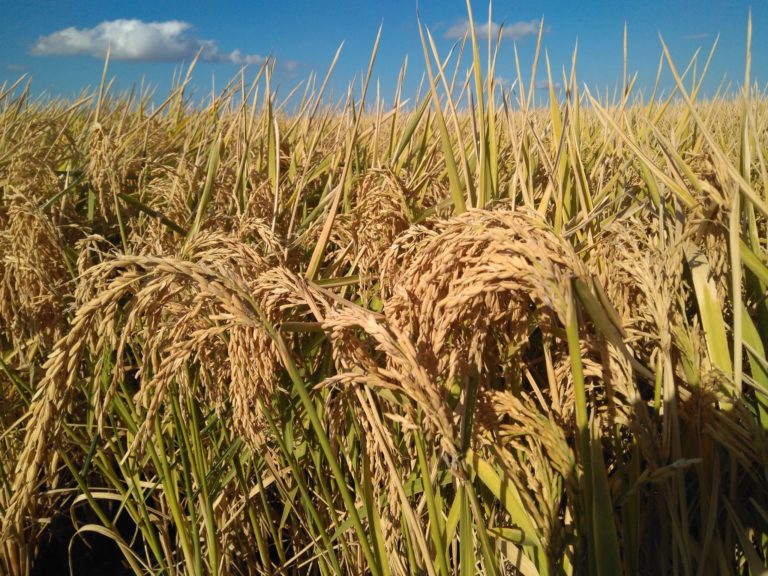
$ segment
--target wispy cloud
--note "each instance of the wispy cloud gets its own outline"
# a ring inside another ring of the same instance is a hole
[[[137,19],[118,19],[103,22],[91,28],[80,28],[70,27],[39,38],[31,49],[31,54],[39,56],[63,56],[86,55],[100,58],[104,58],[109,47],[111,59],[141,62],[173,62],[192,59],[199,51],[202,60],[210,62],[229,62],[241,65],[264,63],[265,59],[262,55],[244,53],[239,50],[224,53],[213,40],[202,39],[194,35],[191,23],[175,20],[160,22],[147,22]]]
[[[548,80],[541,80],[536,82],[535,87],[540,90],[549,90],[550,84]],[[554,82],[553,87],[555,91],[559,91],[562,87],[562,84],[559,82]]]
[[[697,40],[702,40],[707,38],[710,37],[710,33],[709,33],[703,32],[705,33],[700,33],[692,34],[685,36],[684,35],[684,40],[688,40],[692,41]]]
[[[301,65],[300,61],[292,60],[286,60],[282,62],[283,68],[289,72],[294,72],[298,70]]]
[[[21,72],[26,70],[26,66],[19,64],[10,63],[4,65],[4,69],[11,72]]]
[[[501,24],[494,22],[475,23],[475,29],[476,33],[479,38],[487,39],[490,37],[497,38],[500,29],[502,37],[515,40],[538,34],[540,23],[539,19],[529,21],[520,21],[509,24]],[[444,34],[444,38],[456,39],[460,38],[470,31],[469,20],[463,19],[447,28]],[[550,30],[546,26],[545,31]]]

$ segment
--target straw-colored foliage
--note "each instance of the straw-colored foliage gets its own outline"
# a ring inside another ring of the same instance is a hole
[[[424,30],[427,81],[414,102],[364,108],[365,93],[331,106],[314,76],[292,97],[293,113],[270,90],[274,63],[264,64],[249,87],[241,76],[208,104],[192,106],[183,83],[159,106],[146,94],[114,95],[107,85],[74,101],[34,100],[22,84],[0,88],[0,574],[39,574],[53,557],[84,574],[102,558],[134,574],[576,574],[760,574],[768,552],[768,226],[768,97],[747,83],[740,92],[699,101],[702,62],[681,71],[664,52],[672,89],[635,99],[631,77],[617,98],[593,96],[566,73],[567,93],[539,100],[522,74],[511,89],[481,67],[477,37],[465,39],[474,59],[439,61]]]

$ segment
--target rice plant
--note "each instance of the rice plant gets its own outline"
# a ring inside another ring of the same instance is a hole
[[[311,75],[288,103],[273,90],[274,60],[267,61],[248,84],[243,73],[203,105],[188,92],[192,68],[159,105],[150,92],[114,93],[107,68],[99,90],[72,100],[35,98],[25,80],[0,88],[0,572],[10,575],[42,574],[56,560],[76,574],[369,574],[373,576],[475,574],[765,574],[768,547],[768,98],[750,76],[749,31],[743,88],[704,100],[699,96],[712,53],[679,66],[664,43],[656,88],[641,94],[627,73],[615,98],[600,96],[578,82],[575,53],[560,95],[540,35],[530,71],[516,59],[514,83],[500,84],[495,73],[502,35],[482,46],[473,31],[448,54],[440,54],[427,27],[420,25],[426,76],[415,103],[404,103],[405,64],[391,108],[369,94],[379,39],[375,39],[366,78],[339,102],[328,102],[326,88],[339,54],[323,79]],[[550,88],[543,106],[536,100],[535,83],[541,60]],[[671,92],[659,89],[662,71],[675,79]]]

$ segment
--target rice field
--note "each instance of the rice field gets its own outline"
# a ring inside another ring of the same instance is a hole
[[[421,28],[426,73],[416,98],[405,103],[403,68],[394,103],[386,106],[371,87],[378,37],[366,76],[352,83],[345,99],[328,103],[328,75],[311,76],[289,96],[275,93],[273,60],[200,104],[190,97],[191,67],[161,104],[147,91],[115,92],[106,68],[101,87],[74,99],[35,99],[26,80],[0,88],[0,574],[355,574],[359,575],[766,574],[768,538],[768,97],[751,78],[748,48],[742,88],[723,86],[713,98],[699,96],[712,52],[676,64],[662,41],[659,74],[673,79],[673,89],[640,92],[627,71],[614,95],[594,93],[578,81],[576,53],[570,70],[552,70],[539,36],[534,62],[516,62],[512,85],[497,81],[498,43],[468,36],[449,54],[439,54],[427,29]],[[542,106],[536,80],[543,76],[550,87]]]

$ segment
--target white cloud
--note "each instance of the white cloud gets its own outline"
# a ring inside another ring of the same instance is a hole
[[[476,33],[479,38],[486,39],[490,36],[495,39],[498,35],[501,28],[501,37],[516,40],[529,36],[538,34],[540,23],[539,19],[529,21],[520,21],[509,24],[501,24],[494,22],[475,23],[475,29]],[[462,37],[470,31],[469,21],[465,19],[447,28],[444,34],[445,38],[457,39]],[[544,31],[548,31],[547,26]]]
[[[282,62],[283,66],[287,71],[291,72],[295,72],[301,65],[302,64],[298,61],[294,60],[287,60]]]
[[[230,62],[240,65],[264,63],[265,58],[259,55],[242,53],[239,49],[230,53],[222,52],[215,41],[197,38],[191,31],[193,26],[187,22],[175,20],[160,22],[147,22],[137,19],[119,19],[100,23],[92,28],[79,29],[74,27],[69,27],[39,38],[31,49],[31,54],[41,56],[64,55],[86,55],[100,58],[104,58],[109,47],[111,58],[117,60],[152,62],[170,62],[192,59],[199,51],[201,60],[211,62]]]
[[[535,85],[537,89],[542,90],[547,90],[550,88],[550,84],[548,80],[541,80],[537,81]],[[559,82],[554,82],[552,85],[554,90],[558,91],[562,89],[562,84]]]
[[[258,65],[262,64],[266,60],[263,56],[255,54],[244,54],[240,52],[242,51],[236,49],[225,58],[236,64],[243,65],[249,65],[253,64]]]

